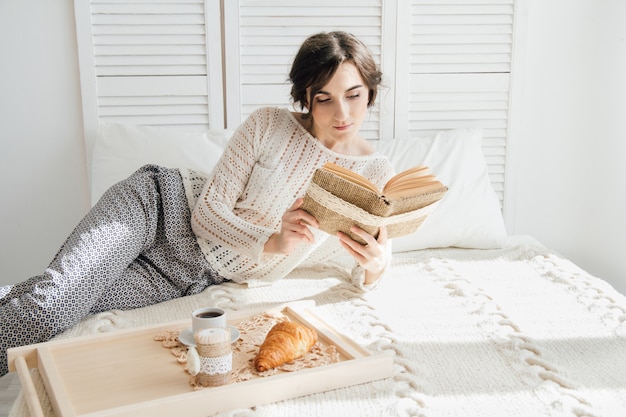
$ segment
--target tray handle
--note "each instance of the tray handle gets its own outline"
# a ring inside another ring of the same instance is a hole
[[[39,398],[34,385],[31,374],[28,368],[26,361],[23,356],[17,356],[15,359],[15,365],[22,388],[23,392],[31,417],[44,417],[44,415]]]

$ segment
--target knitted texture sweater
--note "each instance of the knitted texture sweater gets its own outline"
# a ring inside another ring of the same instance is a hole
[[[334,162],[364,176],[380,187],[393,175],[393,170],[387,158],[378,152],[365,156],[356,156],[340,154],[325,147],[300,124],[288,109],[268,108],[257,109],[234,133],[219,161],[206,180],[196,173],[186,171],[183,176],[190,204],[193,208],[192,225],[204,254],[211,265],[222,276],[239,283],[256,283],[273,281],[282,278],[308,258],[326,261],[345,254],[335,238],[312,227],[316,242],[300,245],[288,255],[263,255],[264,245],[272,234],[280,231],[282,216],[296,199],[303,196],[315,170],[327,162]],[[363,286],[364,271],[357,267],[353,271],[353,283]]]

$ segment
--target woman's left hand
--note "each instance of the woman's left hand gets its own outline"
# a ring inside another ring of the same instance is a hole
[[[355,226],[351,226],[351,231],[364,240],[367,244],[362,244],[356,241],[346,234],[341,232],[336,233],[340,243],[355,259],[366,271],[366,285],[378,279],[382,274],[387,264],[387,247],[388,243],[387,234],[387,230],[384,226],[379,229],[378,238],[375,238],[365,231]]]

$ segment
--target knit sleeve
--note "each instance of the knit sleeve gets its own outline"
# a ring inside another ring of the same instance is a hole
[[[196,235],[213,243],[230,248],[256,261],[260,261],[265,243],[276,230],[256,224],[237,214],[235,210],[236,204],[244,192],[249,178],[257,160],[257,152],[268,125],[264,117],[265,113],[261,110],[257,110],[235,131],[224,152],[207,181],[194,208],[191,221],[193,230]]]

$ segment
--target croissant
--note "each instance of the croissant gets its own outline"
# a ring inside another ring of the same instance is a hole
[[[259,372],[265,371],[294,360],[300,357],[311,349],[311,348],[317,341],[318,336],[314,330],[295,322],[280,322],[272,327],[268,333],[254,360],[255,369]]]

